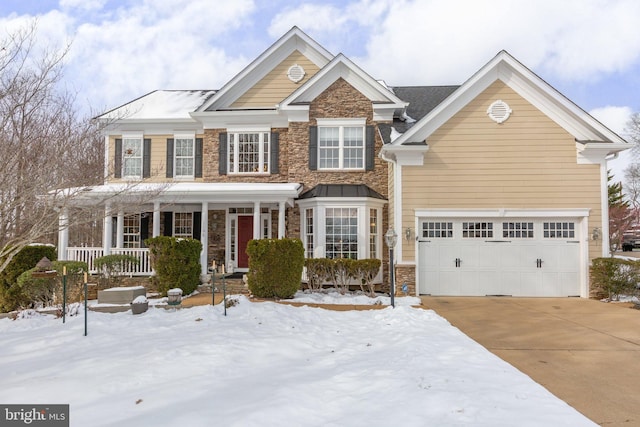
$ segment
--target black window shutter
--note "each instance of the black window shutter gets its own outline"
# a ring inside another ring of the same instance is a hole
[[[194,178],[201,178],[203,170],[203,138],[195,138],[195,157]]]
[[[115,139],[115,148],[114,169],[114,178],[121,178],[122,174],[122,139],[118,138],[119,139]]]
[[[146,139],[145,137],[143,147],[143,178],[147,178],[150,177],[150,171],[151,163],[150,165],[151,153],[151,139]]]
[[[197,240],[201,241],[201,224],[202,212],[193,212],[192,219],[193,219],[192,230],[192,237]]]
[[[222,131],[219,135],[219,175],[227,175],[227,133]]]
[[[147,247],[143,244],[145,239],[149,238],[149,231],[150,215],[152,214],[147,212],[141,216],[140,227],[140,233],[141,247]]]
[[[164,235],[167,236],[172,236],[173,234],[173,212],[164,212]]]
[[[279,132],[271,132],[270,151],[271,149],[270,156],[270,170],[271,174],[279,174]]]
[[[309,170],[317,170],[318,145],[318,130],[317,126],[310,126],[309,129]]]
[[[366,126],[365,153],[365,170],[369,171],[374,169],[375,155],[375,131],[374,126]]]
[[[174,138],[169,138],[167,139],[166,162],[166,178],[173,178],[174,151]]]

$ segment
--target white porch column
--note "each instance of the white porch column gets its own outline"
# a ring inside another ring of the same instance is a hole
[[[285,214],[286,206],[285,202],[279,202],[278,224],[278,239],[281,239],[285,237]]]
[[[253,223],[253,238],[257,240],[261,238],[260,219],[261,213],[260,202],[254,202]]]
[[[104,224],[103,231],[103,255],[108,255],[111,253],[112,241],[112,230],[113,232],[112,214],[110,205],[106,205],[105,210]]]
[[[116,248],[123,248],[124,244],[124,212],[120,209],[117,214],[117,222],[116,227],[117,225],[116,240]]]
[[[68,210],[66,207],[61,210],[59,217],[58,244],[58,260],[68,260],[67,252],[69,236],[69,221]]]
[[[160,234],[160,203],[158,202],[154,202],[153,215],[153,222],[152,237],[158,237]]]
[[[201,268],[201,275],[205,280],[208,273],[208,202],[202,202],[201,223],[201,231],[200,240],[202,247],[200,258]]]

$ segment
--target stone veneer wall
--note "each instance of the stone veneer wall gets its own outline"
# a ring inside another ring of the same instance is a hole
[[[406,283],[408,287],[408,296],[416,296],[416,282],[415,265],[409,265],[397,264],[396,267],[395,278],[396,286],[395,291],[395,295],[400,296],[404,296],[404,293],[402,291],[402,287],[403,283]]]

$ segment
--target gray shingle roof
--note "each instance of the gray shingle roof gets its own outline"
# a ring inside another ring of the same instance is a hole
[[[410,118],[416,121],[420,120],[430,112],[444,100],[454,92],[459,86],[400,86],[391,88],[400,99],[410,103],[405,112]],[[405,132],[415,123],[410,123],[402,118],[396,117],[392,124],[381,124],[378,126],[385,144],[391,142],[391,127],[401,134]]]
[[[363,184],[319,184],[299,196],[299,199],[305,199],[321,197],[342,197],[346,198],[365,197],[386,200],[385,197]]]

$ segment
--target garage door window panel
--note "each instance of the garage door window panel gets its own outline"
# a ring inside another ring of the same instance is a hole
[[[563,239],[568,238],[572,239],[575,238],[575,223],[571,222],[544,222],[543,227],[543,237],[552,239],[555,238],[561,238]]]
[[[462,238],[493,238],[493,222],[463,222],[463,227]]]
[[[530,239],[534,238],[534,231],[533,222],[503,222],[503,238],[519,238]]]
[[[453,222],[424,222],[422,225],[422,238],[453,238]]]

